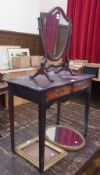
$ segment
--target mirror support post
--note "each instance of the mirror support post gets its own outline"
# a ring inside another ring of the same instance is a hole
[[[47,79],[51,82],[55,81],[52,79],[51,78],[47,71],[46,70],[46,61],[44,59],[44,62],[42,58],[41,66],[40,69],[33,75],[29,77],[32,79],[33,79],[37,76],[41,74],[41,75],[45,75]]]

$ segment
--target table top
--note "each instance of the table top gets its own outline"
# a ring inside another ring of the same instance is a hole
[[[30,76],[19,77],[11,79],[5,80],[9,83],[7,84],[14,84],[12,85],[16,84],[20,86],[26,87],[33,90],[38,91],[43,91],[54,88],[66,85],[71,84],[82,81],[84,80],[93,78],[94,76],[92,75],[80,73],[78,73],[74,76],[73,76],[68,72],[63,71],[59,73],[50,72],[49,74],[50,76],[54,81],[52,82],[48,81],[48,79],[43,75],[39,75],[33,79],[30,78]]]

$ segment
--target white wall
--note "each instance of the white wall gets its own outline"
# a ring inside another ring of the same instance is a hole
[[[46,12],[52,9],[53,7],[58,6],[62,8],[63,8],[63,9],[65,12],[66,14],[67,8],[67,1],[69,0],[40,0],[40,4],[41,10],[42,11]]]
[[[21,32],[30,33],[38,33],[37,24],[37,17],[39,16],[40,12],[40,0],[35,0],[37,1],[31,0],[0,0],[0,30],[5,30]]]
[[[67,4],[67,0],[32,0],[0,0],[0,30],[16,31],[17,32],[32,33],[37,34],[38,32],[38,23],[37,18],[39,17],[40,13],[40,11],[48,11],[52,8],[56,6],[59,6],[63,8],[66,13]]]

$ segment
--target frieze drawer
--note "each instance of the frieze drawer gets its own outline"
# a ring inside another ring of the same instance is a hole
[[[47,100],[52,100],[57,98],[68,94],[72,92],[72,86],[70,85],[65,86],[56,88],[53,89],[48,91],[47,94]]]
[[[82,90],[89,87],[91,84],[91,80],[85,80],[81,82],[77,82],[77,83],[73,85],[73,92],[75,92],[81,90]]]
[[[84,89],[90,87],[91,83],[91,80],[83,80],[85,81],[78,82],[74,84],[72,84],[65,86],[52,89],[47,92],[47,100],[52,100],[58,98],[62,96],[67,95],[71,93],[79,91]]]

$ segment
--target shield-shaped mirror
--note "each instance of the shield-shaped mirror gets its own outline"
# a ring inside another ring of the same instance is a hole
[[[71,29],[72,25],[70,20],[67,17],[63,10],[59,7],[55,7],[54,9],[47,13],[41,12],[40,14],[40,18],[38,18],[39,32],[42,40],[44,51],[44,56],[41,62],[41,67],[39,70],[35,75],[31,76],[32,79],[38,75],[40,74],[44,75],[43,74],[47,77],[49,81],[53,82],[48,73],[49,69],[49,68],[53,67],[56,68],[60,67],[60,69],[54,72],[56,73],[63,70],[67,70],[68,71],[72,74],[72,72],[69,68],[69,62],[68,55],[70,43],[71,35]],[[56,61],[61,60],[63,56],[64,60],[61,64],[54,66],[56,65],[52,64],[48,66],[46,64],[48,59],[52,61]]]
[[[40,30],[44,47],[45,57],[46,55],[47,59],[53,60],[57,60],[61,58],[61,56],[65,53],[68,57],[68,52],[70,43],[71,31],[71,22],[66,16],[62,9],[60,7],[56,7],[48,13],[41,13],[40,16]]]

